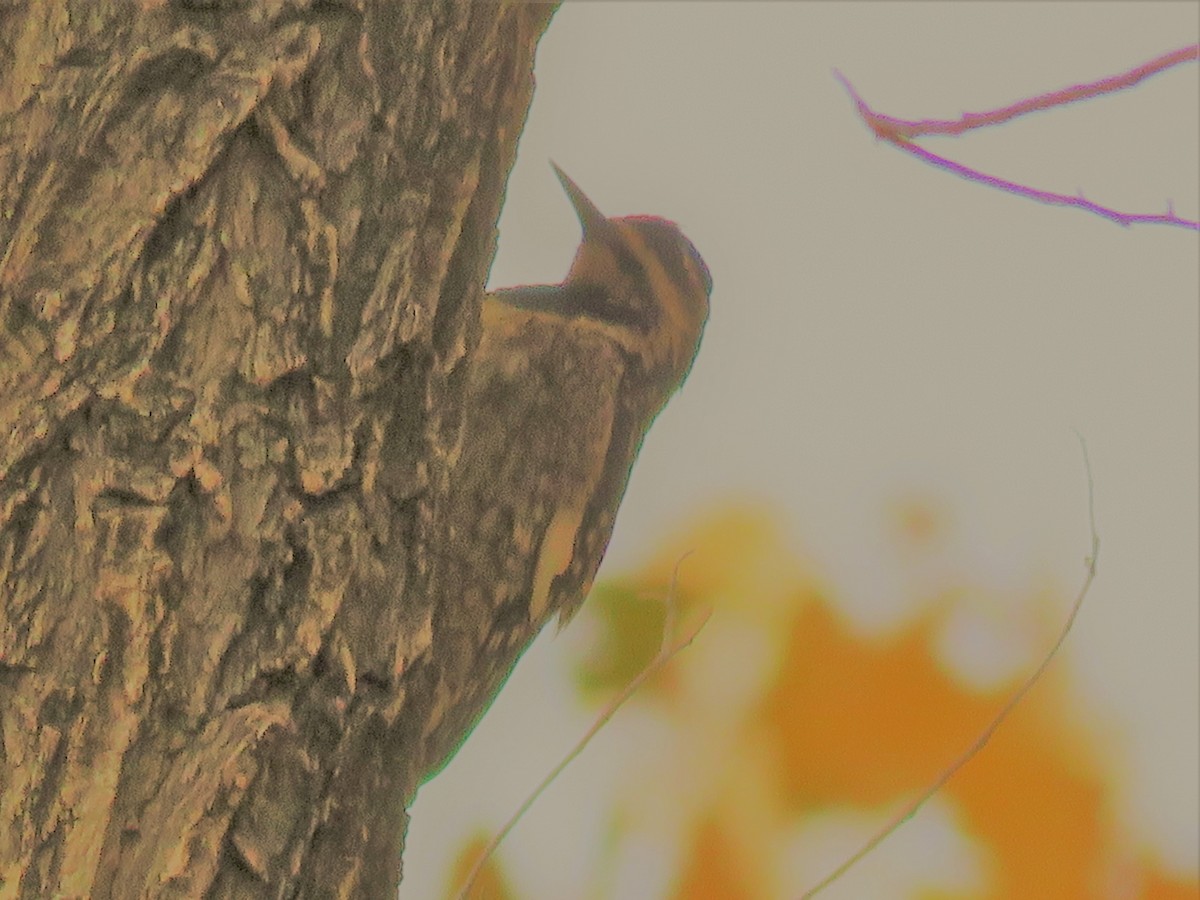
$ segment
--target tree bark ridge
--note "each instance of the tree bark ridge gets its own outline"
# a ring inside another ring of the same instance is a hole
[[[494,224],[532,90],[533,49],[554,7],[523,4],[122,3],[55,0],[0,12],[0,646],[0,897],[395,896],[408,804],[424,774],[415,745],[431,712],[407,676],[435,647],[429,586],[430,546],[457,442],[464,368],[477,340],[481,291],[495,246]]]

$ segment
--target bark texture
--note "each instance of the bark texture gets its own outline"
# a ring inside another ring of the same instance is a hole
[[[487,631],[442,635],[434,560],[454,507],[443,502],[459,446],[464,374],[478,337],[479,312],[501,198],[532,92],[533,51],[554,6],[517,3],[128,2],[120,0],[53,0],[0,8],[0,897],[395,897],[409,800],[490,699],[490,687],[445,695],[442,670],[481,648]],[[509,629],[505,668],[535,632],[531,621]]]

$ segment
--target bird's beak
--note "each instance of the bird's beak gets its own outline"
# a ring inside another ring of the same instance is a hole
[[[550,162],[562,185],[581,223],[585,239],[590,234],[595,235],[608,227],[608,220],[594,204],[587,197],[573,180],[552,161]]]

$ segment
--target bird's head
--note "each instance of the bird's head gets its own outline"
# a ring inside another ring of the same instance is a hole
[[[667,390],[673,390],[683,381],[691,367],[709,311],[712,280],[708,268],[695,247],[675,223],[659,217],[637,216],[607,219],[569,176],[552,164],[582,224],[583,239],[563,286],[581,301],[580,308],[621,332],[623,346],[655,380],[662,379]]]

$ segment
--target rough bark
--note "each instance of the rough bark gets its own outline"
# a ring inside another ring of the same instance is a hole
[[[531,94],[533,51],[554,6],[513,3],[252,3],[51,0],[0,9],[0,897],[395,897],[408,805],[418,785],[490,701],[492,688],[438,697],[441,669],[480,647],[440,631],[431,572],[438,538],[453,526],[443,503],[460,436],[463,374],[477,340],[482,287],[494,250],[495,219]],[[534,633],[530,622],[512,630],[507,666]]]

